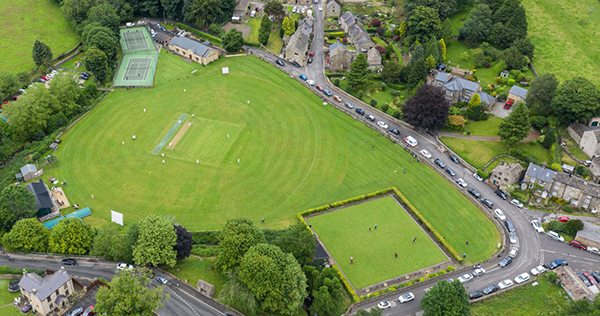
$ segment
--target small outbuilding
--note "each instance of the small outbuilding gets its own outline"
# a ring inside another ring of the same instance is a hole
[[[513,85],[509,91],[507,99],[507,102],[511,102],[509,103],[514,104],[517,102],[522,100],[524,101],[528,92],[528,90],[520,87],[516,85]]]
[[[34,196],[36,204],[38,210],[36,216],[37,217],[41,217],[49,214],[55,211],[60,210],[54,198],[50,193],[50,191],[41,178],[38,182],[33,182],[29,183],[25,186]]]
[[[29,181],[38,177],[42,175],[43,174],[43,170],[38,171],[35,165],[33,164],[26,164],[20,169],[20,173],[15,174],[16,179],[21,182],[24,182]]]

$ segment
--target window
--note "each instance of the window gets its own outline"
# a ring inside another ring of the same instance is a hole
[[[471,94],[471,92],[467,90],[465,91],[465,95],[470,96]]]
[[[51,299],[49,296],[47,299],[48,304],[49,302],[50,304]]]

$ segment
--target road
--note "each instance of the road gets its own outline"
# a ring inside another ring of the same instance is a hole
[[[326,96],[313,86],[305,85],[326,102],[356,118],[362,119],[363,123],[381,132],[388,133],[377,126],[376,122],[381,121],[400,131],[400,136],[391,135],[401,144],[403,138],[409,135],[414,137],[419,142],[416,151],[425,149],[433,155],[431,162],[437,157],[456,172],[455,178],[463,178],[467,183],[467,188],[475,188],[481,195],[494,203],[494,208],[490,209],[478,202],[481,210],[491,215],[495,208],[500,208],[516,228],[519,253],[511,265],[502,269],[496,264],[507,255],[510,246],[506,247],[502,253],[480,265],[488,272],[465,284],[467,291],[481,290],[487,286],[508,279],[514,280],[514,277],[541,264],[546,264],[557,259],[567,259],[571,267],[578,271],[591,271],[600,265],[600,256],[576,249],[567,244],[554,241],[542,234],[536,233],[530,223],[534,219],[542,220],[544,215],[515,207],[494,193],[495,188],[474,178],[471,171],[463,165],[454,163],[449,159],[449,155],[441,152],[435,138],[422,131],[413,129],[384,113],[354,98],[331,84],[325,79],[324,68],[325,60],[323,34],[323,12],[318,10],[316,3],[313,10],[315,18],[313,42],[310,51],[314,52],[313,62],[303,67],[295,67],[286,62],[281,67],[274,62],[279,58],[254,47],[245,47],[245,49],[269,62],[283,71],[296,78],[301,74],[305,74],[308,78],[353,104],[355,108],[360,107],[365,111],[365,115],[373,115],[376,121],[372,122],[344,107],[342,103]],[[367,309],[377,305],[378,301],[389,300],[393,306],[383,311],[383,315],[421,315],[422,311],[419,307],[419,303],[425,292],[432,284],[415,285],[410,291],[417,297],[413,301],[400,305],[395,294],[381,295],[377,301],[358,304],[357,308]],[[466,269],[448,274],[445,279],[456,278],[460,275],[472,271],[472,269]],[[505,233],[504,245],[510,245],[504,223],[500,223]],[[467,196],[468,194],[465,188],[460,187],[455,183],[457,189]],[[447,176],[441,168],[433,167],[442,174]]]
[[[157,312],[162,316],[170,316],[174,315],[183,316],[220,316],[225,315],[226,311],[225,307],[209,299],[198,294],[189,286],[182,284],[178,287],[169,284],[165,288],[164,292],[170,294],[170,299],[166,302],[164,307]],[[89,278],[103,278],[110,281],[116,273],[116,263],[110,262],[95,262],[87,260],[78,260],[77,265],[73,266],[66,266],[65,269],[73,276]],[[18,268],[24,268],[57,270],[61,268],[60,259],[46,259],[39,256],[30,256],[12,255],[13,260],[9,261],[7,256],[0,256],[0,265]],[[156,280],[152,280],[151,286],[158,286],[159,284]],[[161,271],[155,270],[154,275],[160,275]]]

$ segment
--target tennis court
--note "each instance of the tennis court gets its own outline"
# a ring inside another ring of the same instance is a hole
[[[155,44],[146,27],[136,27],[138,28],[121,29],[120,36],[121,34],[120,43],[123,53],[119,69],[114,79],[114,86],[129,87],[139,86],[152,87],[158,59],[158,53]]]

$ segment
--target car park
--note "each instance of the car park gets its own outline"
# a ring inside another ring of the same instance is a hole
[[[516,244],[517,242],[517,237],[515,232],[511,232],[509,235],[509,242],[512,244]]]
[[[335,95],[334,94],[333,99],[338,102],[342,102],[342,98],[337,95]]]
[[[133,266],[129,264],[125,263],[119,263],[117,266],[117,270],[127,270],[125,271],[132,270],[133,268]]]
[[[535,219],[531,221],[532,226],[537,233],[544,233],[544,229],[541,224],[537,219]]]
[[[472,188],[470,188],[467,190],[473,197],[478,198],[482,197],[481,196],[481,194],[476,190]]]
[[[481,201],[484,205],[491,209],[493,208],[494,204],[489,200],[485,198],[482,198]]]
[[[549,269],[552,270],[556,269],[558,267],[564,265],[568,265],[568,262],[566,260],[562,259],[558,259],[553,261],[548,264]]]
[[[65,258],[67,259],[62,259],[61,262],[62,265],[68,265],[72,266],[76,265],[76,260],[71,258]]]
[[[505,289],[510,287],[514,284],[512,280],[508,279],[503,281],[502,280],[499,284],[498,282],[498,287],[500,290]]]
[[[456,181],[457,184],[462,187],[465,188],[467,187],[467,183],[461,178],[458,178]]]
[[[157,277],[156,275],[156,280],[160,283],[164,285],[165,285],[169,282],[168,281],[164,276],[160,275],[158,275]]]
[[[587,251],[594,254],[599,254],[600,256],[600,252],[598,248],[592,246],[588,246],[587,249]]]
[[[374,122],[375,121],[375,117],[372,115],[368,115],[365,117],[369,120]]]
[[[306,75],[302,74],[298,76],[300,77],[299,78],[305,81],[308,79]]]
[[[504,268],[506,267],[512,263],[512,258],[508,257],[507,257],[503,259],[497,264],[502,268]]]
[[[68,316],[77,316],[82,315],[84,311],[82,307],[80,307],[76,309],[71,312]]]
[[[542,266],[544,265],[540,265],[534,268],[530,271],[532,275],[536,276],[541,274],[548,270],[546,268],[546,267]]]
[[[469,293],[469,299],[472,300],[479,298],[484,296],[484,293],[482,291],[478,290]]]
[[[345,103],[344,101],[344,105],[348,108],[352,109],[353,107],[354,106],[350,103],[346,101]]]
[[[415,139],[411,136],[408,136],[404,138],[404,140],[408,145],[412,147],[416,147],[418,144],[417,140]]]
[[[525,282],[530,279],[530,278],[529,274],[525,272],[525,273],[520,274],[516,277],[515,277],[514,281],[518,284]]]
[[[309,80],[305,81],[310,85],[313,86],[315,85],[315,81],[313,80]]]
[[[324,94],[330,97],[332,96],[332,94],[329,90],[325,89],[323,91]]]
[[[390,131],[389,132],[395,135],[399,136],[400,134],[399,130],[395,129],[396,128],[392,128],[388,130]]]
[[[439,167],[444,168],[446,167],[444,162],[442,161],[438,158],[437,157],[434,161]]]
[[[585,276],[584,274],[580,272],[576,272],[576,275],[582,280],[585,285],[585,286],[590,287],[592,285],[589,281]]]
[[[479,269],[475,269],[472,274],[474,275],[472,276],[478,277],[486,273],[485,269],[481,268],[477,268]]]
[[[280,59],[277,59],[276,62],[278,65],[283,66],[284,66],[284,61]]]
[[[387,301],[383,301],[378,303],[377,307],[383,310],[383,309],[387,309],[391,307],[391,304]]]
[[[322,86],[318,85],[316,85],[316,89],[320,91],[323,91],[324,89]]]
[[[448,173],[450,176],[454,177],[456,174],[452,169],[448,168],[445,169],[446,173]]]
[[[511,233],[516,231],[516,228],[515,230],[514,226],[510,220],[506,220],[504,223],[504,224],[508,231],[509,232]]]
[[[425,157],[429,159],[433,156],[426,150],[424,149],[419,152]]]
[[[380,127],[384,129],[387,129],[389,127],[386,123],[382,121],[378,121],[377,124]]]
[[[512,199],[510,203],[515,206],[519,208],[523,208],[523,204],[518,200],[516,199]]]
[[[586,246],[584,245],[580,242],[576,240],[573,240],[569,242],[569,245],[576,248],[583,250],[586,250]]]
[[[499,209],[495,209],[494,212],[495,217],[499,219],[500,220],[505,221],[506,219],[506,217],[503,212]]]
[[[459,276],[458,279],[461,283],[465,283],[473,279],[473,275],[469,273],[466,273],[466,274]]]
[[[365,113],[365,111],[361,108],[356,108],[355,111],[357,113],[360,115],[364,115]]]
[[[562,216],[558,218],[559,223],[560,222],[564,222],[565,223],[569,221],[570,219],[570,218],[566,216]]]
[[[457,157],[453,155],[449,155],[449,159],[453,162],[457,164],[459,164],[460,163],[458,158]]]
[[[516,247],[512,247],[508,255],[509,257],[514,258],[518,255],[519,249]]]
[[[400,303],[405,303],[414,300],[415,297],[413,293],[411,292],[404,294],[400,296],[398,300],[399,300]]]
[[[499,290],[499,288],[494,284],[491,285],[483,289],[483,293],[486,295],[492,294],[493,293]]]
[[[479,174],[475,173],[473,175],[474,178],[481,182],[483,181],[483,179]]]
[[[495,194],[501,197],[502,199],[507,200],[508,198],[507,194],[501,190],[499,189],[495,191]]]
[[[564,238],[560,235],[557,233],[553,231],[549,231],[545,234],[547,234],[547,236],[555,240],[559,241],[564,242]]]

